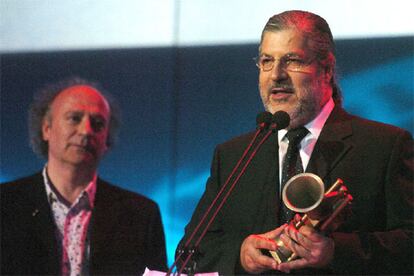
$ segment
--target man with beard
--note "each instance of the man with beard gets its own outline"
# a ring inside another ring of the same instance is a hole
[[[333,38],[327,22],[317,15],[302,11],[287,11],[270,18],[262,33],[257,64],[259,71],[259,91],[266,110],[271,112],[286,111],[291,119],[288,127],[271,136],[262,146],[195,250],[196,254],[190,263],[190,267],[195,267],[196,272],[217,271],[221,274],[295,273],[302,274],[413,274],[413,139],[409,132],[396,127],[364,119],[348,114],[342,107],[342,100],[335,76],[335,59]],[[286,223],[289,219],[282,210],[281,198],[284,164],[290,141],[289,133],[296,133],[300,128],[302,135],[298,143],[300,157],[298,166],[302,166],[304,171],[317,174],[328,188],[336,179],[341,178],[353,197],[352,213],[335,231],[327,232],[318,231],[308,225],[298,229]],[[207,209],[231,173],[234,166],[253,137],[252,132],[217,146],[207,186],[178,247],[177,255],[194,245],[200,235],[200,231],[188,242]],[[280,263],[267,254],[268,250],[276,251],[280,245],[274,239],[279,236],[284,246],[297,255],[297,259]],[[180,257],[177,263],[178,267],[182,266],[184,258]]]
[[[29,121],[31,143],[34,151],[47,158],[47,162],[41,173],[0,185],[1,195],[1,275],[32,275],[141,275],[146,267],[163,271],[166,267],[166,258],[164,234],[161,218],[157,204],[143,196],[121,189],[106,182],[97,176],[98,163],[113,143],[119,122],[116,107],[108,97],[104,97],[98,85],[78,78],[74,78],[47,87],[38,94],[30,110]]]

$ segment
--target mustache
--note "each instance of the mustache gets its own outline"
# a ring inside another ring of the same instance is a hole
[[[270,89],[270,90],[275,89],[281,89],[292,90],[294,89],[293,85],[289,84],[275,84],[271,86]]]
[[[97,152],[96,151],[96,142],[91,139],[87,137],[83,137],[78,141],[78,145],[82,147],[87,151],[93,153]]]

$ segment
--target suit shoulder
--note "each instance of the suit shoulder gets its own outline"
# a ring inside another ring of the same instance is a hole
[[[255,132],[253,131],[251,132],[245,133],[238,136],[232,138],[218,145],[217,144],[217,148],[224,149],[229,149],[240,148],[240,147],[244,148],[247,146],[254,136]]]
[[[277,135],[272,135],[268,136],[269,133],[266,131],[259,134],[255,136],[256,131],[252,131],[233,138],[221,144],[217,145],[215,151],[214,155],[213,160],[226,160],[233,163],[233,160],[237,160],[249,149],[250,155],[253,151],[257,151],[258,147],[262,147],[260,152],[266,151],[265,152],[269,151],[271,152],[276,148],[277,142]]]
[[[38,182],[43,183],[43,178],[40,172],[29,176],[6,182],[0,184],[0,190],[2,195],[8,193],[20,193],[26,191],[24,190],[29,190],[34,186],[32,185],[37,185],[40,183]]]
[[[33,206],[39,202],[43,202],[43,199],[46,199],[46,193],[44,192],[43,177],[40,173],[34,175],[18,179],[1,184],[0,185],[0,197],[1,211],[2,219],[4,215],[5,216],[10,216],[14,218],[16,216],[20,216],[19,213],[22,214],[27,213],[29,209],[35,208]]]
[[[351,114],[341,107],[335,107],[328,119],[326,123],[328,125],[332,125],[336,128],[341,128],[349,124],[352,126],[353,132],[369,135],[384,136],[412,135],[408,131],[397,126],[361,117],[354,114]]]
[[[358,130],[359,132],[363,132],[376,137],[393,137],[393,138],[401,136],[413,136],[410,132],[402,128],[389,124],[360,117],[354,115],[350,115],[352,118],[352,123],[354,130]]]
[[[132,206],[145,206],[153,208],[158,208],[158,204],[153,200],[139,193],[128,190],[116,185],[100,179],[98,181],[98,185],[97,189],[101,191],[106,197],[110,195],[112,197],[118,202],[120,202],[127,206],[129,205]]]

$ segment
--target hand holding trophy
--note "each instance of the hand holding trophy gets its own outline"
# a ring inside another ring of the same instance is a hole
[[[282,192],[282,199],[285,205],[291,210],[297,213],[303,214],[299,220],[290,222],[298,231],[302,226],[307,225],[312,227],[319,231],[323,232],[334,231],[341,224],[342,220],[338,220],[340,213],[352,202],[352,197],[341,179],[337,179],[335,183],[325,192],[324,184],[320,177],[311,173],[301,173],[291,178],[286,184]],[[278,246],[277,251],[269,251],[273,258],[279,263],[288,262],[299,257],[283,244],[278,236],[275,240]]]

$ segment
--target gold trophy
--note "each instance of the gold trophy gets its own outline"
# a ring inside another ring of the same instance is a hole
[[[308,225],[322,232],[334,230],[339,226],[340,222],[335,220],[344,208],[348,206],[352,201],[352,197],[341,179],[337,179],[335,183],[325,192],[324,184],[320,177],[311,173],[301,173],[291,178],[286,184],[282,192],[282,200],[287,207],[294,212],[303,214],[300,220],[296,222],[290,221],[298,231],[303,225]],[[275,240],[278,246],[277,251],[269,251],[273,258],[279,263],[291,261],[299,257],[286,247],[278,236]]]

